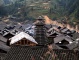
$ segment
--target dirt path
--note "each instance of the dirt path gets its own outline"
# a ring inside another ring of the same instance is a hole
[[[47,17],[49,16],[43,16],[45,20],[45,24],[52,24],[52,20]]]

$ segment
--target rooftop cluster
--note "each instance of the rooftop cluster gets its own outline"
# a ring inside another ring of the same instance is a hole
[[[1,25],[0,26],[1,30],[0,28],[0,57],[1,57],[0,59],[3,60],[3,59],[6,60],[78,60],[79,58],[79,33],[75,32],[77,31],[70,30],[64,27],[63,29],[62,27],[50,24],[45,24],[45,22],[44,18],[40,16],[41,17],[38,17],[36,22],[29,24],[12,25],[8,25],[2,22],[0,22]]]

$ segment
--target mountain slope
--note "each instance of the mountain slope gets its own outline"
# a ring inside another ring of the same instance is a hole
[[[65,16],[71,18],[77,19],[78,21],[79,17],[78,18],[79,14],[79,0],[51,0],[51,8],[52,14],[55,13],[53,14],[60,15],[62,17],[63,16],[64,17]]]

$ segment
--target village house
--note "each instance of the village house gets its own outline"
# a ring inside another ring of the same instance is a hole
[[[20,32],[20,33],[9,39],[10,45],[23,45],[34,46],[38,44],[33,37],[26,33],[22,32]]]
[[[72,32],[73,31],[67,30],[69,29],[59,27],[54,25],[49,25],[47,26],[46,27],[45,22],[43,18],[44,17],[39,16],[41,17],[37,18],[38,22],[34,23],[34,26],[29,26],[29,27],[25,25],[20,26],[16,25],[18,26],[14,26],[16,27],[12,29],[8,29],[13,27],[10,26],[7,28],[2,31],[0,31],[4,33],[0,35],[0,60],[79,60],[79,50],[78,52],[79,45],[78,47],[79,43],[78,37],[74,39],[72,39],[74,38],[70,36],[68,32],[70,32],[70,34],[73,34],[74,37],[74,34]],[[32,29],[36,32],[34,32],[34,37],[30,35],[30,34],[25,31],[30,30]],[[51,27],[49,28],[48,26],[49,26]],[[65,33],[67,34],[64,34]]]

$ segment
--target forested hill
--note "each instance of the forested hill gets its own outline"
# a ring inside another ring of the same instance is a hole
[[[60,16],[58,17],[62,16],[67,17],[71,19],[73,22],[76,18],[77,22],[79,19],[79,0],[51,0],[51,13],[55,14],[56,15],[58,16],[56,17]]]
[[[46,15],[50,17],[51,19],[56,20],[66,20],[70,22],[79,22],[78,19],[79,21],[79,0],[10,0],[6,0],[7,2],[6,4],[5,0],[1,0],[0,1],[0,16],[8,15],[6,16],[11,15],[22,17],[25,18],[23,17],[28,18],[34,17],[34,18],[40,15]],[[8,2],[9,1],[9,4]]]

